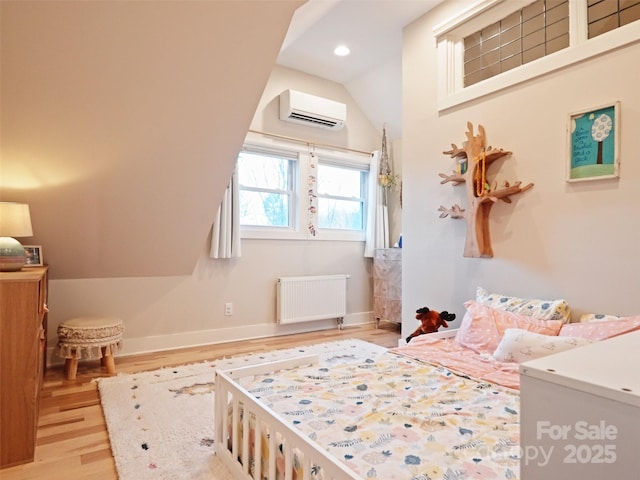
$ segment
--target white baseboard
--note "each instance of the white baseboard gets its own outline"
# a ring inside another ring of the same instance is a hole
[[[338,328],[337,320],[333,319],[282,325],[278,324],[264,324],[177,333],[171,334],[132,338],[124,337],[123,347],[118,356],[139,354],[230,342],[310,332]],[[362,312],[354,314],[350,314],[345,317],[343,326],[347,327],[365,324],[373,322],[373,312]],[[54,347],[49,347],[47,354],[47,365],[61,364],[65,360],[58,357]]]

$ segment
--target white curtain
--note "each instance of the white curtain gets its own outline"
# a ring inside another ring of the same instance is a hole
[[[369,177],[368,202],[368,209],[366,229],[365,249],[364,254],[365,257],[373,257],[375,248],[389,248],[389,242],[388,212],[386,198],[386,193],[379,181],[379,172],[381,156],[381,151],[373,151],[371,159]]]
[[[237,173],[235,169],[230,181],[225,191],[214,222],[212,234],[210,256],[212,258],[229,258],[241,256],[240,232],[239,205],[239,190]]]

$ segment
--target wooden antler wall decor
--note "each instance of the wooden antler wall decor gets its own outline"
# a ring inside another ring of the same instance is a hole
[[[490,185],[487,180],[486,174],[490,165],[495,161],[512,153],[486,145],[486,137],[483,125],[478,125],[478,135],[474,135],[472,123],[467,122],[466,140],[462,145],[462,149],[453,144],[452,149],[442,152],[457,161],[458,171],[450,175],[439,173],[442,178],[441,185],[450,182],[455,186],[466,183],[467,211],[456,204],[449,208],[439,207],[440,217],[463,218],[467,221],[467,232],[464,252],[464,256],[477,258],[481,257],[488,258],[493,257],[489,229],[489,214],[493,205],[499,200],[511,203],[510,196],[523,192],[533,187],[533,182],[521,187],[520,180],[511,185],[506,181],[499,189],[496,182]]]

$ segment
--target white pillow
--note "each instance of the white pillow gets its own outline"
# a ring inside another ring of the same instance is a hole
[[[551,336],[520,329],[509,328],[506,329],[502,339],[493,354],[493,358],[498,361],[520,363],[549,355],[592,343],[592,340],[576,337],[565,337]]]

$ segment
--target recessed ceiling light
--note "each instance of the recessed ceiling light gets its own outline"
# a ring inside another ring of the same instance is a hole
[[[341,45],[334,49],[334,54],[338,56],[345,56],[350,54],[350,50],[347,46]]]

